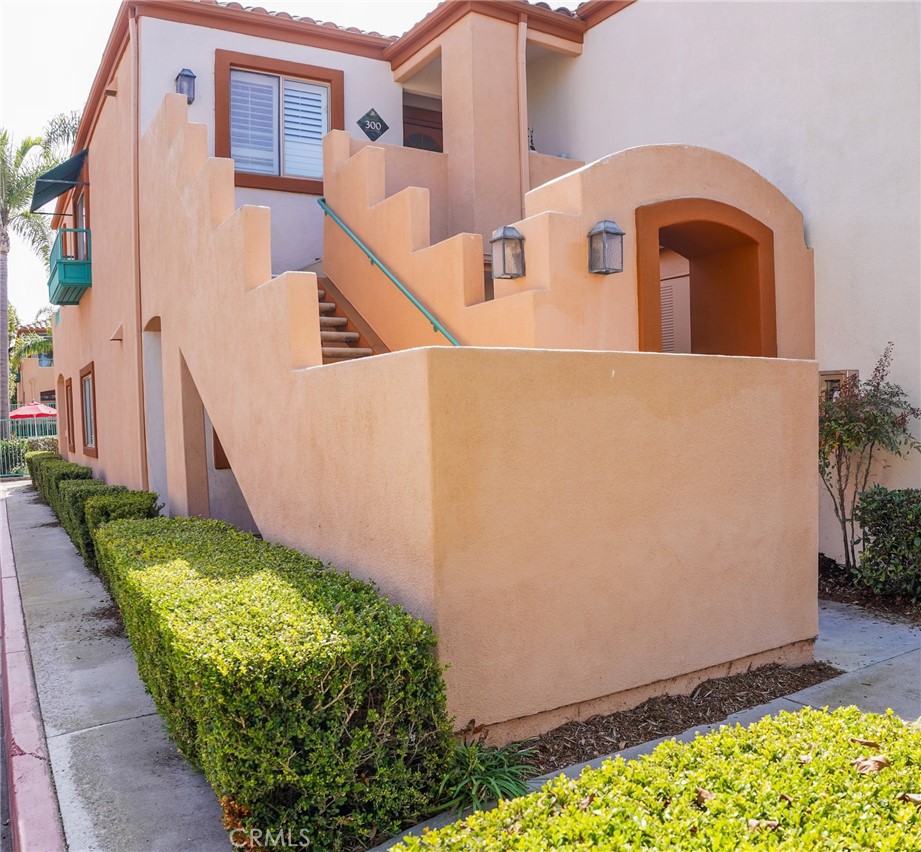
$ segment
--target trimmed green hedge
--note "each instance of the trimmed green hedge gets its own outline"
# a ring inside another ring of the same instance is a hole
[[[89,495],[84,507],[85,521],[90,538],[94,540],[95,531],[102,525],[115,520],[156,518],[162,506],[158,501],[158,494],[154,492],[125,490]]]
[[[749,728],[726,727],[688,743],[664,742],[650,755],[628,762],[618,758],[574,780],[560,777],[533,794],[501,803],[494,811],[476,813],[459,823],[405,841],[394,850],[561,850],[694,849],[729,850],[766,848],[796,850],[920,850],[921,841],[921,730],[894,717],[865,714],[852,707],[828,712],[808,709],[767,718]],[[857,760],[882,754],[889,764],[863,774]]]
[[[46,460],[53,459],[60,459],[60,455],[56,452],[39,450],[27,452],[25,455],[25,461],[27,466],[28,474],[31,479],[34,486],[38,487],[37,471],[41,463]]]
[[[87,567],[96,569],[95,554],[88,524],[86,518],[86,503],[90,498],[106,495],[114,495],[128,491],[124,486],[111,486],[100,480],[78,480],[62,481],[59,486],[60,504],[60,522],[81,554]]]
[[[856,514],[863,531],[863,548],[858,566],[853,571],[857,583],[881,595],[905,596],[915,602],[921,601],[921,489],[888,490],[880,485],[860,494]]]
[[[427,812],[449,761],[451,741],[441,669],[434,655],[434,631],[384,599],[374,586],[329,569],[311,557],[253,537],[221,522],[194,518],[160,518],[143,521],[116,521],[94,530],[98,563],[121,609],[142,676],[181,751],[202,769],[224,806],[228,826],[267,831],[308,829],[312,849],[335,850],[372,846]]]
[[[59,488],[61,482],[76,479],[87,480],[92,479],[92,470],[87,467],[59,459],[41,459],[36,467],[38,488],[42,496],[57,516],[61,520],[62,508],[60,501]]]

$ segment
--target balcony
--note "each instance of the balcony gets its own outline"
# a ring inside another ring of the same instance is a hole
[[[50,257],[50,273],[48,283],[50,302],[55,305],[77,305],[84,293],[91,285],[91,236],[89,228],[62,228],[58,232]]]

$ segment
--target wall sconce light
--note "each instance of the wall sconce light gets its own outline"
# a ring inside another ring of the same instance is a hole
[[[175,79],[176,92],[180,94],[186,95],[189,106],[194,102],[195,96],[195,83],[196,75],[189,69],[183,68],[179,73]]]
[[[503,226],[495,230],[490,241],[492,249],[492,266],[493,278],[513,279],[525,276],[525,261],[523,243],[525,238],[517,229],[511,226]]]
[[[589,272],[597,274],[608,274],[623,272],[623,238],[625,233],[613,220],[604,220],[597,223],[588,234],[589,252]]]

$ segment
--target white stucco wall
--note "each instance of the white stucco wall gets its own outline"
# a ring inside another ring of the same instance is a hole
[[[641,0],[588,31],[582,58],[549,57],[529,65],[529,118],[540,151],[592,161],[616,150],[652,143],[686,143],[721,150],[754,168],[785,192],[804,213],[807,243],[816,250],[816,349],[821,369],[857,369],[866,378],[889,339],[896,342],[893,378],[921,403],[921,101],[918,3],[661,2]],[[883,478],[889,484],[921,484],[921,455],[893,465]],[[834,528],[823,523],[823,546],[834,549]]]
[[[356,139],[367,141],[356,121],[371,108],[375,108],[390,127],[381,138],[383,143],[402,144],[402,87],[394,82],[388,62],[241,34],[145,17],[140,20],[140,122],[143,135],[159,108],[164,94],[175,91],[175,77],[182,68],[190,68],[196,75],[196,99],[189,109],[189,119],[208,126],[209,153],[214,154],[214,52],[220,49],[339,69],[344,72],[345,129]],[[265,205],[272,208],[272,252],[273,274],[304,268],[322,256],[322,212],[316,203],[316,196],[242,188],[236,191],[236,203]]]

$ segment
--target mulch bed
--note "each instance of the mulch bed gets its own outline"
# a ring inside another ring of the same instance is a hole
[[[857,605],[876,614],[892,618],[908,620],[921,625],[921,603],[913,603],[908,599],[900,597],[881,597],[868,590],[854,587],[842,568],[832,559],[820,554],[819,559],[819,597],[826,600]]]
[[[631,710],[569,722],[522,745],[534,749],[528,760],[534,767],[533,776],[543,774],[665,736],[677,735],[694,726],[719,722],[732,714],[790,694],[834,677],[842,672],[826,663],[814,663],[804,666],[789,668],[774,664],[750,671],[703,682],[690,695],[676,696],[666,695],[652,698]]]

